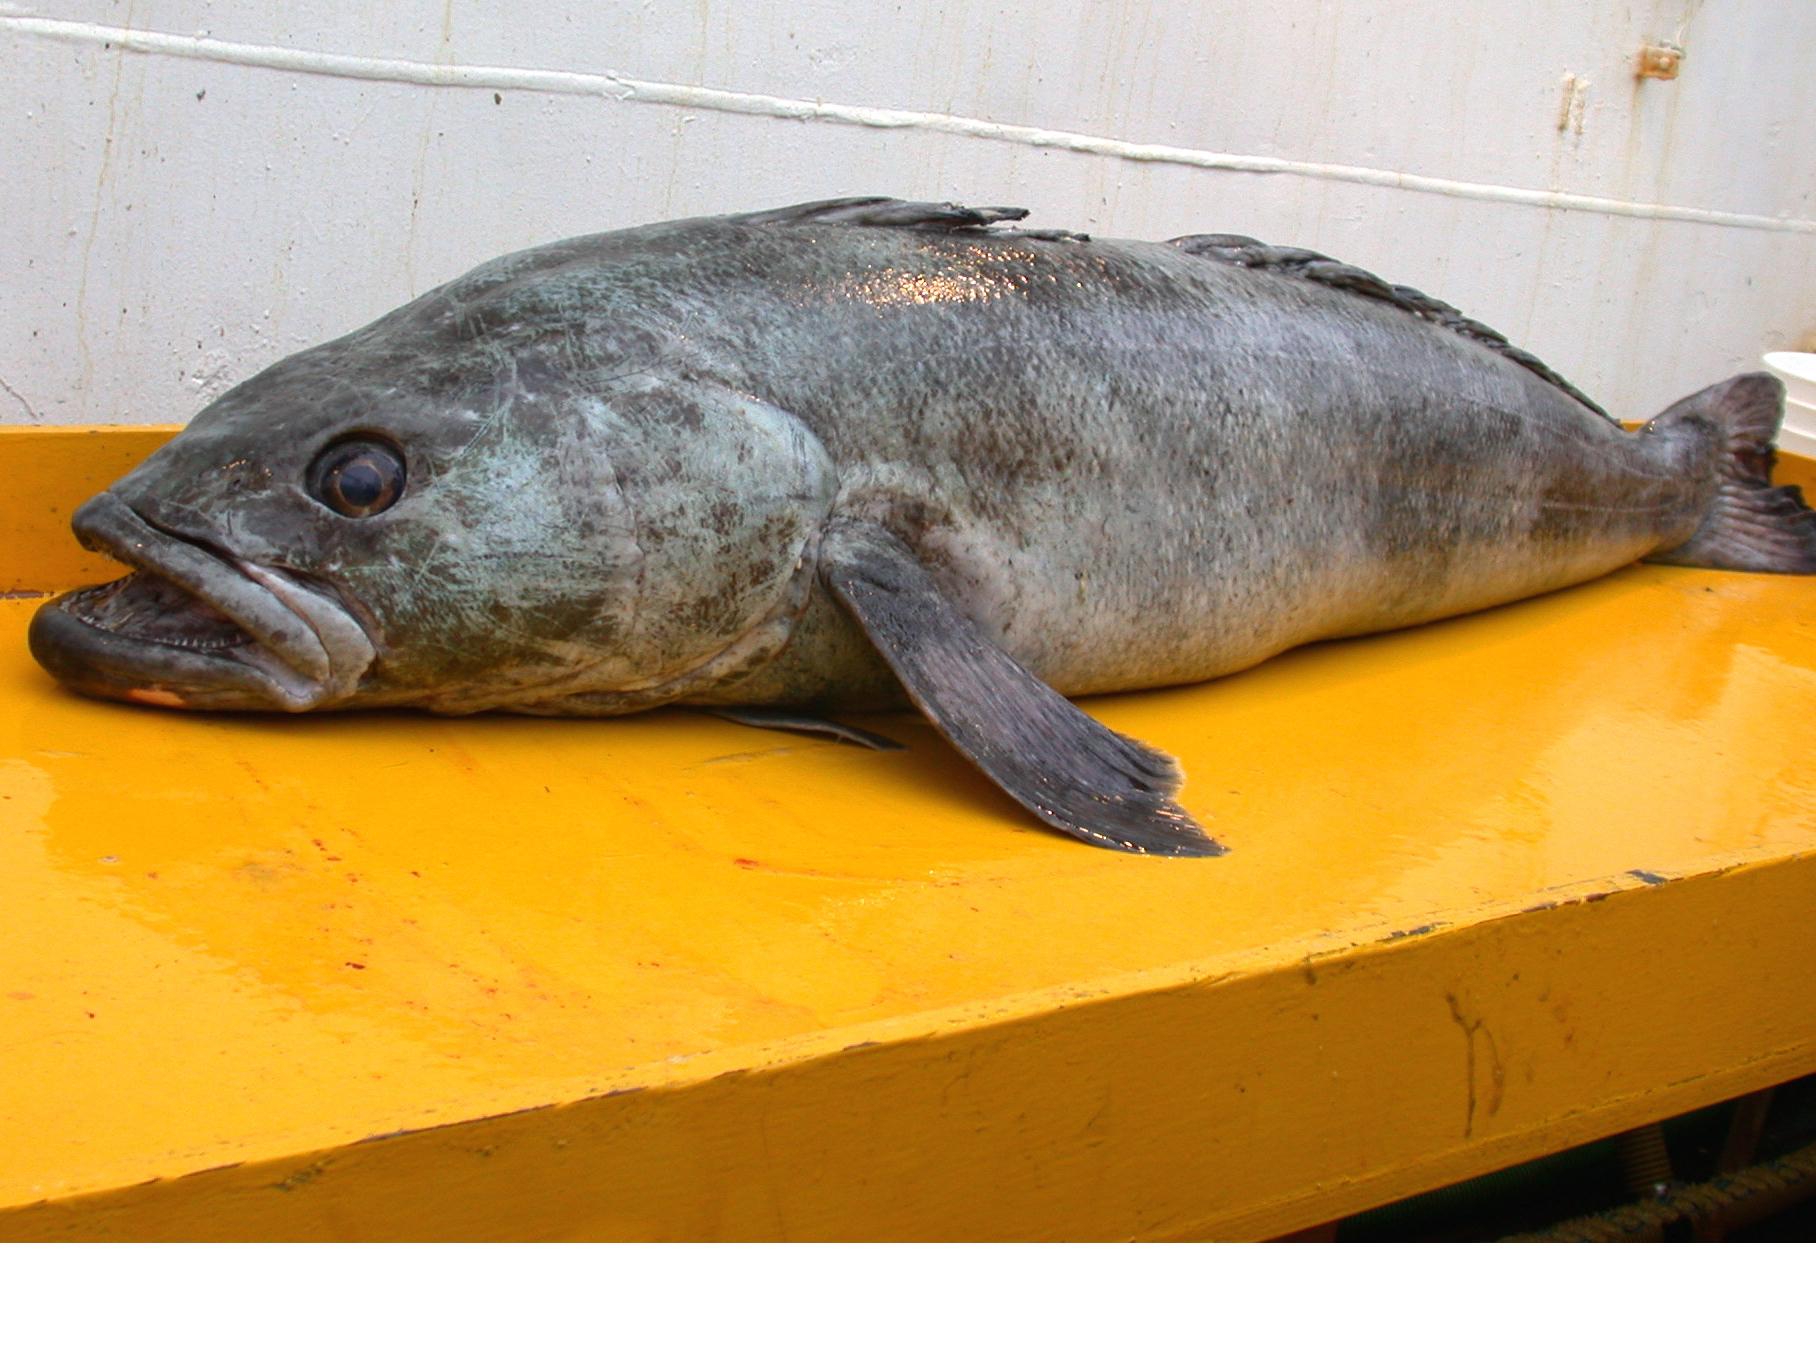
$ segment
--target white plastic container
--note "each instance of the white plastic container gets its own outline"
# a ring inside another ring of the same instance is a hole
[[[1801,423],[1805,429],[1816,429],[1816,354],[1805,352],[1774,352],[1763,355],[1762,361],[1766,369],[1785,382],[1788,401],[1804,408],[1804,419]],[[1793,420],[1789,407],[1786,421]]]
[[[1777,440],[1777,446],[1780,450],[1801,455],[1816,457],[1816,412],[1812,412],[1800,422],[1795,423],[1790,412],[1802,408],[1789,409]]]

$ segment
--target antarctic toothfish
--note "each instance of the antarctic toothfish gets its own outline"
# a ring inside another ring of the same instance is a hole
[[[1106,847],[1184,856],[1222,850],[1172,799],[1180,779],[1170,758],[1099,725],[1062,697],[1198,681],[1237,671],[1307,641],[1399,628],[1546,592],[1641,560],[1784,572],[1816,572],[1816,516],[1769,476],[1783,389],[1766,374],[1741,375],[1685,399],[1631,435],[1542,363],[1444,304],[1318,254],[1224,235],[1139,244],[1003,227],[1024,212],[865,198],[656,225],[556,243],[491,262],[345,337],[286,359],[225,394],[155,456],[75,513],[77,537],[135,569],[126,579],[48,602],[31,624],[35,656],[71,688],[98,696],[195,709],[307,710],[365,706],[612,716],[669,704],[711,707],[743,721],[861,736],[821,715],[911,701],[986,775],[1048,824]]]

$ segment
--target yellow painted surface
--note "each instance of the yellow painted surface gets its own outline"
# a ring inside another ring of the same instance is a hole
[[[68,519],[81,501],[131,469],[181,429],[177,426],[88,427],[24,427],[0,425],[0,464],[9,479],[4,496],[0,496],[0,595],[27,590],[42,590],[48,582],[62,589],[107,580],[119,574],[114,564],[82,550],[67,530]]]
[[[1177,754],[1190,776],[1183,800],[1234,851],[1210,862],[1117,857],[1032,827],[913,717],[881,720],[910,750],[880,755],[677,713],[592,721],[378,715],[257,719],[165,714],[63,695],[24,652],[31,600],[0,601],[0,856],[7,898],[0,944],[0,1236],[1171,1236],[1276,1234],[1816,1069],[1816,581],[1643,567],[1567,593],[1398,635],[1311,648],[1216,684],[1087,702],[1098,718]],[[0,545],[0,576],[46,590],[97,575],[62,558],[66,508],[114,476],[125,438],[0,431],[0,466],[60,469],[30,486],[60,519],[27,515]]]

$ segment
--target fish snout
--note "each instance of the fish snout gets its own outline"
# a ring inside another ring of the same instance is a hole
[[[88,551],[116,557],[110,532],[117,528],[120,522],[115,503],[119,501],[117,494],[110,490],[92,496],[78,507],[72,517],[71,526],[78,543]]]

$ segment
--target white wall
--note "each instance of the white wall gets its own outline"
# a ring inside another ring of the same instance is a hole
[[[991,0],[987,3],[597,0],[370,4],[370,0],[139,0],[0,5],[0,202],[0,421],[179,421],[225,387],[292,350],[336,335],[487,257],[536,242],[643,221],[863,192],[1029,205],[1038,223],[1131,238],[1226,230],[1317,248],[1448,299],[1532,349],[1621,414],[1644,414],[1816,329],[1816,147],[1807,79],[1816,44],[1816,4],[1801,0],[1271,0]],[[1677,81],[1635,80],[1638,46],[1674,37],[1686,51]]]

